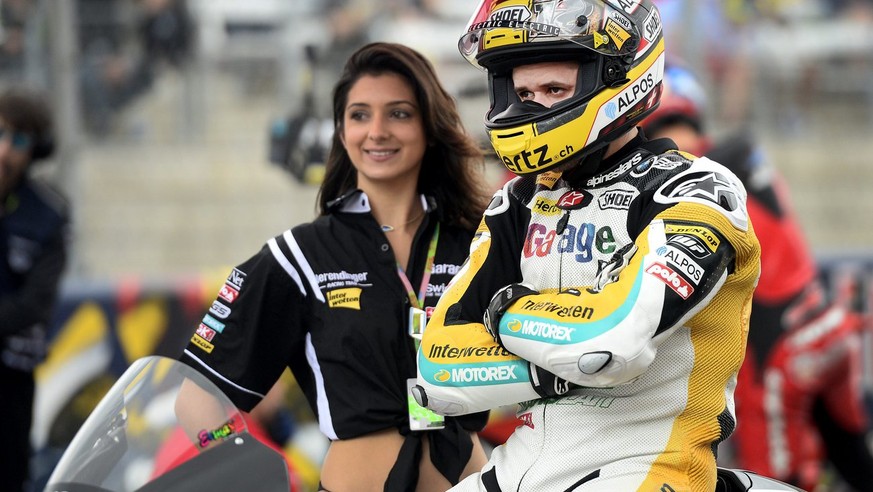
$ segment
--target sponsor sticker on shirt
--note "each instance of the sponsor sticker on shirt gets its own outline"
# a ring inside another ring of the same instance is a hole
[[[532,206],[533,210],[537,211],[541,215],[548,216],[552,216],[560,214],[561,212],[560,208],[557,207],[557,203],[553,200],[542,197],[537,197],[537,198]]]
[[[435,373],[433,376],[434,381],[438,383],[453,383],[457,384],[472,383],[480,383],[495,384],[517,382],[520,378],[515,372],[516,368],[516,364],[497,364],[499,365],[468,367],[457,367],[449,369],[443,369]]]
[[[223,323],[217,320],[208,314],[203,316],[202,322],[214,330],[219,333],[223,332],[226,325]]]
[[[533,429],[535,428],[533,421],[532,414],[531,412],[527,412],[518,416],[518,418],[521,422],[521,424],[530,428]]]
[[[338,272],[329,272],[319,273],[315,276],[319,286],[324,292],[341,287],[368,287],[373,284],[368,280],[369,272],[353,272],[342,271]]]
[[[238,269],[234,268],[226,279],[226,283],[234,287],[238,292],[242,287],[247,274]]]
[[[666,244],[670,246],[674,246],[683,249],[696,258],[701,259],[705,258],[712,254],[703,240],[695,236],[680,234],[672,235]]]
[[[695,290],[688,281],[683,278],[680,274],[668,266],[660,262],[656,262],[646,269],[646,272],[652,275],[662,281],[682,298],[687,299]]]
[[[199,348],[207,353],[211,353],[214,349],[214,345],[201,337],[195,333],[192,337],[190,341]]]
[[[239,291],[227,284],[224,284],[219,291],[218,296],[223,299],[229,303],[233,303],[239,295]]]
[[[209,312],[221,319],[226,319],[229,314],[231,313],[231,309],[220,302],[216,300],[212,304],[209,310]]]
[[[550,189],[552,189],[562,174],[552,171],[548,171],[537,175],[536,184],[544,187]]]
[[[638,164],[643,161],[643,153],[636,153],[636,154],[626,161],[625,161],[612,170],[603,174],[600,174],[591,178],[587,182],[587,186],[592,187],[599,186],[617,179],[625,174]],[[630,102],[620,96],[617,98],[620,102],[617,111],[623,111]],[[634,92],[634,101],[636,98],[636,92]],[[624,92],[630,92],[627,88]],[[646,93],[650,88],[644,90]]]
[[[635,196],[634,192],[627,190],[611,190],[606,192],[598,198],[598,205],[601,210],[613,209],[618,210],[628,210],[632,201]]]
[[[200,323],[196,330],[196,334],[205,340],[211,342],[213,339],[216,333],[213,329],[209,328],[206,324]]]
[[[668,246],[663,246],[657,249],[657,254],[666,259],[669,265],[677,269],[684,274],[693,284],[698,285],[703,275],[703,267],[678,248],[671,247],[668,242]]]
[[[720,244],[720,241],[716,235],[709,229],[705,227],[693,225],[665,224],[665,233],[669,235],[672,234],[681,234],[694,236],[702,240],[706,246],[710,251],[715,252]]]
[[[566,193],[560,197],[557,203],[557,207],[562,210],[577,210],[586,207],[591,201],[593,197],[590,193],[584,190],[573,190]]]
[[[446,274],[454,276],[460,271],[462,265],[447,263],[441,264],[433,264],[432,275]]]
[[[534,320],[520,320],[514,319],[507,322],[506,328],[511,332],[515,333],[525,338],[549,342],[566,343],[572,342],[572,336],[576,329],[562,325]]]
[[[331,290],[327,292],[327,300],[330,308],[344,308],[356,310],[360,310],[360,301],[362,289],[356,287],[354,288],[347,288]]]

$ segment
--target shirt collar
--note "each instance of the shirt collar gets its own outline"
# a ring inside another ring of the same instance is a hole
[[[356,213],[368,213],[372,210],[369,203],[369,199],[364,191],[357,189],[343,195],[329,203],[328,209],[333,212]],[[432,211],[435,207],[434,203],[421,193],[419,196],[425,213]]]

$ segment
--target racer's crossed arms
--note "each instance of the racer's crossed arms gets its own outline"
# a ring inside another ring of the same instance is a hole
[[[514,180],[498,192],[480,227],[467,265],[457,276],[432,316],[419,353],[419,395],[432,410],[449,415],[463,414],[539,398],[561,395],[573,387],[608,388],[630,383],[645,373],[657,354],[658,346],[679,328],[690,331],[690,343],[703,354],[724,351],[724,357],[700,358],[695,362],[707,366],[724,363],[724,371],[737,372],[745,345],[744,319],[748,322],[748,298],[758,274],[757,242],[745,217],[745,192],[733,176],[717,164],[704,159],[660,182],[656,191],[639,184],[641,194],[654,192],[656,197],[647,210],[568,210],[553,218],[552,248],[531,244],[532,226],[526,238],[510,237],[520,221],[542,222],[537,204],[561,194],[561,180],[552,190],[540,184],[530,192],[530,181]],[[572,241],[582,245],[582,224],[599,222],[613,224],[595,231],[591,254],[605,258],[581,264],[572,260]],[[552,253],[545,261],[530,250]],[[715,331],[722,332],[716,337],[700,335]],[[610,185],[597,196],[608,196]],[[482,292],[495,292],[491,299]]]

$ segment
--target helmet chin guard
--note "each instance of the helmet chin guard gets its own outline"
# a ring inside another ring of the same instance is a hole
[[[517,175],[534,174],[575,164],[631,129],[658,105],[664,68],[664,46],[659,13],[649,0],[482,0],[459,43],[459,48],[465,59],[488,72],[491,106],[485,117],[485,125],[495,152],[509,170]],[[565,62],[579,65],[573,94],[550,107],[530,101],[522,101],[516,92],[513,80],[513,68],[543,62]]]

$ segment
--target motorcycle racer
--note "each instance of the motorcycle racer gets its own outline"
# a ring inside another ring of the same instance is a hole
[[[459,43],[462,54],[488,74],[492,105],[484,120],[496,155],[516,177],[496,192],[471,245],[470,256],[436,307],[419,349],[417,401],[440,414],[460,415],[518,402],[521,424],[505,444],[493,450],[489,464],[451,489],[461,491],[538,490],[675,490],[710,491],[716,488],[716,447],[734,428],[733,392],[745,349],[751,296],[759,274],[759,246],[745,209],[746,190],[733,172],[711,160],[680,152],[670,139],[650,140],[635,125],[658,106],[664,67],[664,45],[657,8],[648,0],[482,0]]]

